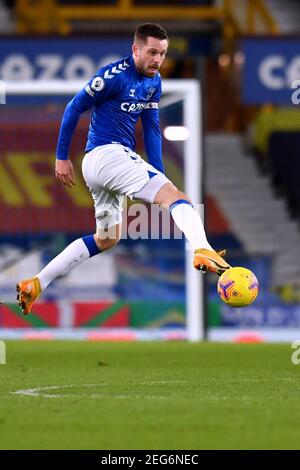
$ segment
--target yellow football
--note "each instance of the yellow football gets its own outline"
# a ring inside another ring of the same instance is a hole
[[[244,307],[250,305],[257,297],[259,290],[259,286],[257,278],[251,270],[241,267],[234,267],[225,271],[220,277],[218,281],[217,288],[218,293],[223,302],[233,307]]]

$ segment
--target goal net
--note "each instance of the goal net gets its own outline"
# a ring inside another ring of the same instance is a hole
[[[84,84],[76,81],[33,81],[35,82],[6,83],[6,101],[1,103],[0,130],[0,293],[0,337],[26,337],[109,339],[186,339],[197,341],[204,337],[204,314],[202,276],[192,268],[193,251],[186,245],[183,235],[174,225],[168,211],[136,201],[127,200],[124,207],[122,240],[115,249],[90,259],[65,276],[56,280],[46,289],[28,317],[23,317],[14,300],[16,282],[34,275],[74,239],[96,231],[92,200],[81,175],[81,166],[90,115],[86,113],[82,115],[72,140],[70,155],[76,171],[76,187],[69,190],[57,182],[54,176],[55,148],[60,124],[65,105]],[[164,161],[168,177],[188,194],[199,211],[201,210],[201,186],[202,154],[201,107],[199,85],[196,80],[164,80],[160,108]],[[137,125],[137,152],[144,156],[142,128]]]

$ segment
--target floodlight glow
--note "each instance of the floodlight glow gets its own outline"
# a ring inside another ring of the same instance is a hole
[[[184,141],[188,139],[189,135],[189,131],[187,127],[183,126],[168,126],[163,130],[164,136],[165,138],[170,141]]]

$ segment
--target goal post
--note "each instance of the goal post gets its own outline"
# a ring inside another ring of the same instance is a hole
[[[183,189],[199,209],[203,205],[202,195],[202,109],[200,85],[198,81],[190,79],[185,80],[163,80],[163,92],[160,107],[162,109],[167,108],[175,103],[180,103],[182,110],[182,127],[187,130],[187,134],[180,144],[179,154],[182,150],[183,182]],[[185,278],[186,300],[186,339],[193,341],[199,341],[205,338],[205,334],[203,278],[201,273],[196,272],[193,267],[193,253],[192,249],[185,249]],[[42,81],[37,80],[25,82],[6,82],[5,86],[6,96],[6,102],[9,106],[10,98],[19,99],[25,98],[50,99],[57,97],[66,97],[65,102],[86,84],[79,81],[66,81],[62,80]],[[56,141],[52,147],[55,148]]]
[[[184,158],[184,189],[188,194],[192,201],[200,207],[203,207],[202,186],[202,150],[203,146],[202,139],[202,105],[200,87],[199,81],[193,79],[179,80],[172,80],[171,79],[163,81],[163,93],[170,93],[183,100],[183,126],[187,128],[189,132],[188,138],[184,140],[183,156]],[[204,303],[203,278],[197,273],[193,267],[193,252],[187,249],[185,262],[186,276],[187,328],[187,338],[191,341],[198,341],[205,338],[204,324],[205,322],[204,315]]]

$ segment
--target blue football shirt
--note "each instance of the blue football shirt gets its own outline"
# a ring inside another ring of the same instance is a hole
[[[140,116],[143,126],[145,146],[149,162],[159,171],[164,172],[162,160],[162,141],[159,123],[159,114],[158,105],[161,94],[161,78],[159,72],[152,78],[140,74],[136,68],[133,58],[130,56],[101,68],[82,90],[78,92],[66,107],[62,121],[57,147],[57,158],[63,160],[68,159],[69,146],[78,121],[81,114],[88,109],[93,108],[89,129],[86,148],[87,152],[98,146],[114,143],[119,143],[135,151],[135,126]]]

